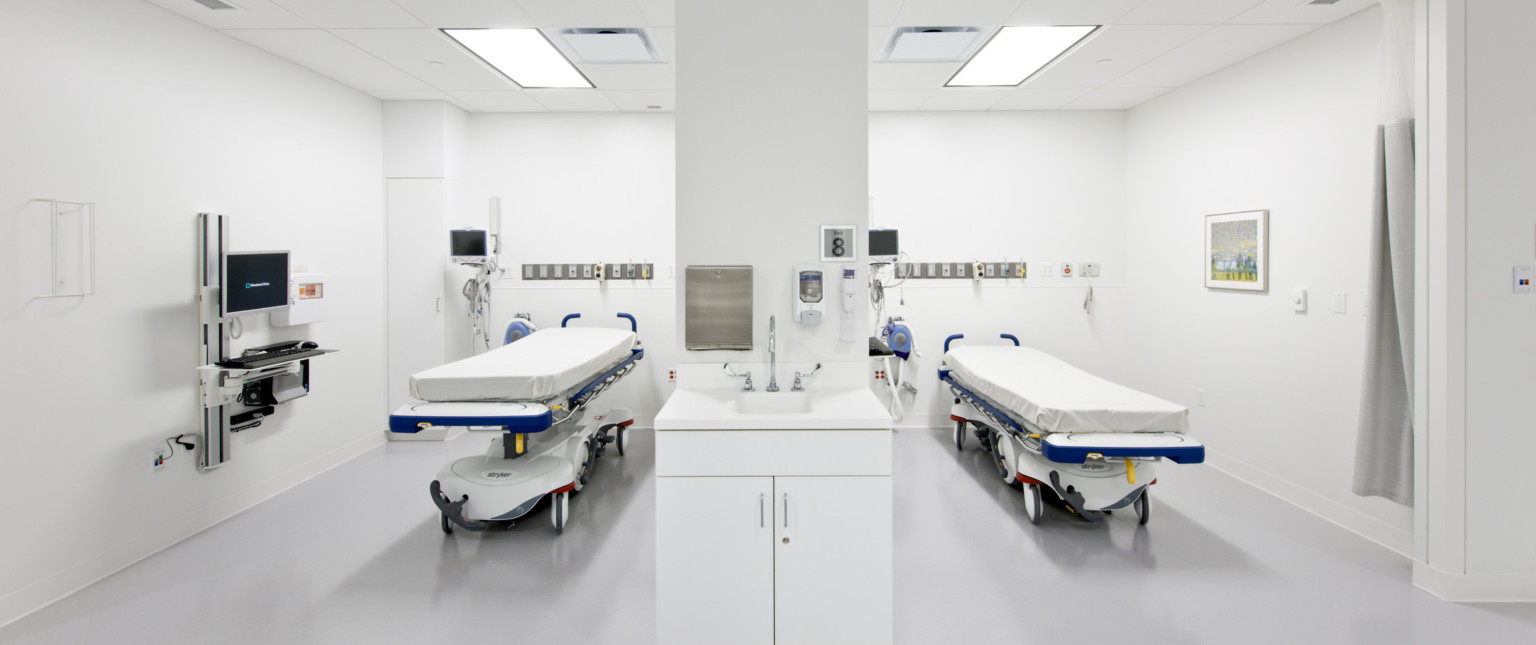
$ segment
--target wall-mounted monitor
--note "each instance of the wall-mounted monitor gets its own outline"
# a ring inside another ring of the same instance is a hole
[[[222,259],[221,303],[224,317],[276,310],[289,306],[290,263],[288,251],[261,251],[257,252],[226,252]]]
[[[463,264],[483,264],[489,261],[490,248],[488,231],[481,229],[456,229],[450,231],[450,258],[452,262]]]
[[[899,258],[898,229],[868,229],[868,248],[869,263],[895,263]]]

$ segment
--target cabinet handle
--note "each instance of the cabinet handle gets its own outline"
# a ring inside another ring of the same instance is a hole
[[[784,528],[789,528],[788,513],[788,496],[787,492],[783,494],[784,517],[783,524]]]
[[[760,528],[765,528],[766,524],[765,515],[765,494],[760,494]]]
[[[435,307],[437,313],[442,311],[442,298],[436,298],[436,303]]]

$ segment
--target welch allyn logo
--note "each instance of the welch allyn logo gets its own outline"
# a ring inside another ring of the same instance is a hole
[[[259,283],[246,283],[245,286],[246,289],[261,287],[266,287],[270,286],[270,282],[263,282]]]

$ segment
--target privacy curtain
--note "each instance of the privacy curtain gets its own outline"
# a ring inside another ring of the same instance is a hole
[[[1415,256],[1415,171],[1413,125],[1411,112],[1412,0],[1381,0],[1382,12],[1386,27],[1383,40],[1382,91],[1382,125],[1378,126],[1374,183],[1375,196],[1370,237],[1367,340],[1353,489],[1357,495],[1382,497],[1406,505],[1413,505],[1414,475],[1413,408]]]

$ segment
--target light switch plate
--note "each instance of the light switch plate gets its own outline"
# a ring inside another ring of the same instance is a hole
[[[1295,312],[1306,313],[1308,308],[1307,299],[1307,290],[1303,288],[1298,288],[1292,291],[1291,303]]]

